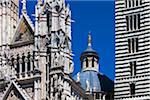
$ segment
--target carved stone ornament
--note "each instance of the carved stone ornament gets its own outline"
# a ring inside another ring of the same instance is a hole
[[[54,66],[59,66],[59,55],[57,51],[54,55]]]
[[[55,8],[57,12],[60,12],[62,10],[63,6],[63,0],[55,0],[54,5]]]
[[[55,68],[56,67],[60,67],[64,66],[64,56],[62,52],[59,51],[55,53],[54,56],[54,62],[53,60],[54,63]]]
[[[72,60],[70,63],[70,72],[71,74],[74,70],[74,62]]]

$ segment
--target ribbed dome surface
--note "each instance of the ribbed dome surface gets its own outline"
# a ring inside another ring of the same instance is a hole
[[[99,74],[97,72],[93,71],[83,71],[85,72],[81,72],[80,75],[80,82],[82,87],[86,90],[86,80],[88,80],[90,85],[90,89],[92,89],[92,91],[95,87],[96,91],[101,91],[100,81],[97,74]]]
[[[88,80],[90,85],[90,90],[91,88],[92,92],[99,92],[103,91],[108,92],[112,91],[113,87],[113,81],[111,80],[106,76],[98,72],[94,71],[81,71],[80,74],[80,83],[82,88],[86,90],[86,80]],[[77,80],[77,76],[78,75],[74,76],[74,79]],[[109,85],[109,89],[108,87]]]

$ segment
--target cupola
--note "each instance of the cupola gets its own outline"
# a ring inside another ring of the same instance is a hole
[[[82,71],[90,70],[99,71],[99,66],[98,61],[99,63],[99,58],[98,53],[94,50],[92,48],[92,38],[89,32],[88,39],[88,45],[86,50],[82,53],[80,57],[81,63],[81,67]]]

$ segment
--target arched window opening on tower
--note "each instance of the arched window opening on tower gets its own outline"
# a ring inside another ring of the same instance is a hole
[[[128,49],[129,53],[133,53],[138,52],[138,38],[131,38],[129,39],[128,40]]]
[[[133,30],[133,16],[129,16],[130,21],[129,19],[130,23],[130,25],[129,29],[132,30]]]
[[[92,67],[96,67],[94,65],[95,59],[94,61],[94,56],[92,59]]]
[[[136,15],[133,15],[134,19],[133,18],[134,22],[134,29],[138,28],[137,27],[136,20]]]
[[[130,15],[126,16],[126,30],[129,31],[134,31],[140,29],[140,14],[132,14],[134,15]]]
[[[25,66],[26,68],[25,63],[25,56],[23,56],[22,59],[22,72],[25,72]]]
[[[52,13],[51,12],[47,12],[47,22],[48,32],[50,32],[50,30],[52,23]]]
[[[12,65],[12,67],[15,68],[14,65],[14,58],[11,59]]]
[[[17,68],[16,69],[18,75],[19,73],[19,69],[20,71],[19,64],[19,57],[17,57]]]
[[[135,95],[135,85],[136,84],[132,83],[130,85],[130,93],[131,95]]]
[[[142,0],[125,0],[125,4],[126,8],[131,8],[140,6],[142,4]]]
[[[100,97],[99,93],[96,93],[96,99],[100,99]]]
[[[89,64],[88,63],[88,58],[86,58],[86,66],[87,68]]]
[[[136,65],[137,67],[136,61],[132,61],[134,62],[130,62],[130,70],[131,76],[135,76],[136,74]]]
[[[130,17],[126,16],[126,21],[127,27],[127,31],[129,31],[129,18]]]
[[[137,14],[137,18],[138,17],[136,21],[137,21],[138,27],[139,30],[140,28],[140,14]]]
[[[30,53],[27,58],[28,58],[27,67],[27,71],[30,71],[31,69],[30,63],[33,63],[31,62],[30,61],[30,56],[31,58]]]

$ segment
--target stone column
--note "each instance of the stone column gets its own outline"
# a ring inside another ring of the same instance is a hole
[[[11,20],[10,24],[11,22],[10,26],[11,24],[10,31],[12,35],[14,30],[13,27],[14,23],[13,18],[14,13],[13,9],[14,11],[13,7],[14,9],[13,5],[14,6],[12,2],[11,3],[11,8],[9,9],[11,9],[10,13],[11,15],[11,19],[9,20]]]
[[[129,0],[130,4],[131,2],[131,7],[133,7],[133,2],[132,1],[134,0]]]
[[[8,17],[7,21],[8,29],[7,27],[8,31],[8,32],[7,36],[8,34],[7,38],[7,42],[10,43],[12,35],[11,37],[12,33],[11,35],[11,13],[10,15],[11,9],[10,11],[11,7],[11,4],[8,0],[7,11],[7,17]]]
[[[33,58],[31,54],[29,61],[30,61],[30,65],[31,77],[33,76],[33,72],[32,74],[33,70]]]
[[[5,52],[6,46],[6,36],[7,38],[6,33],[6,4],[3,0],[2,3],[2,31],[1,35],[2,39],[1,37],[2,43],[2,53],[1,51],[2,59],[2,69],[0,70],[5,70],[5,68],[4,68],[6,64],[6,56],[5,58],[6,54]],[[4,72],[5,74],[5,71]]]
[[[19,59],[19,77],[21,80],[22,76],[22,65],[23,61],[22,60],[22,56],[20,56]]]
[[[1,41],[2,43],[1,38],[2,40],[2,29],[3,25],[1,24],[0,25],[0,47],[2,45]],[[0,23],[2,22],[2,4],[0,2]]]
[[[66,21],[66,32],[68,36],[70,39],[71,40],[72,39],[71,36],[71,13],[69,5],[67,5],[66,11],[67,9],[66,14],[68,16],[69,16]],[[70,44],[70,48],[71,50],[71,46]]]
[[[99,96],[100,100],[102,100],[102,94],[100,92]]]
[[[14,58],[13,64],[14,64],[14,76],[16,79],[16,74],[17,74],[19,74],[15,72],[17,71],[15,69],[17,69],[17,58]]]
[[[25,62],[25,77],[28,77],[28,61],[29,61],[27,57],[27,55],[26,55],[24,60]]]
[[[13,36],[15,32],[15,30],[14,25],[15,27],[17,23],[16,19],[17,21],[16,16],[16,12],[17,14],[16,9],[16,5],[13,5],[13,8],[15,9],[13,9],[15,13],[13,13]]]
[[[88,57],[87,59],[88,59],[89,66],[87,67],[95,67],[93,66],[92,65],[92,57]]]
[[[142,2],[141,0],[138,0],[138,4],[139,6],[141,1]]]
[[[41,100],[41,90],[40,81],[40,77],[41,73],[39,69],[39,56],[37,52],[36,51],[34,56],[35,56],[34,62],[35,64],[34,72],[34,76],[36,79],[34,81],[34,92],[35,90],[34,96],[34,100]]]
[[[54,87],[53,84],[54,81],[52,77],[50,80],[50,97],[53,98]],[[53,100],[52,98],[51,100]]]
[[[95,92],[93,96],[94,100],[96,99],[96,94]]]
[[[34,34],[35,38],[34,36],[35,40],[35,43],[34,41],[35,45],[35,50],[36,52],[38,48],[39,49],[38,41],[39,42],[38,40],[39,30],[39,25],[38,27],[39,23],[38,16],[39,18],[38,13],[38,9],[39,9],[37,5],[35,8],[35,36]]]
[[[3,5],[2,9],[3,7],[2,12],[2,16],[3,14],[2,19],[2,28],[3,26],[2,33],[2,45],[6,45],[6,3],[4,2],[1,4]]]
[[[40,87],[39,83],[40,85],[40,80],[36,80],[35,82],[34,80],[34,90],[35,88],[34,96],[34,100],[40,100]]]
[[[129,5],[128,7],[129,3],[129,0],[125,0],[126,2],[126,6],[128,9]]]
[[[131,17],[130,16],[126,16],[128,17],[128,22],[129,32],[131,29],[131,25],[130,27],[131,23],[130,21]]]
[[[106,94],[104,94],[102,98],[102,100],[106,100]]]

